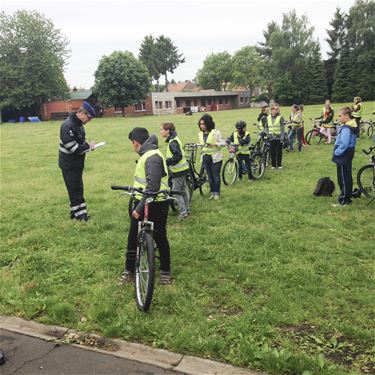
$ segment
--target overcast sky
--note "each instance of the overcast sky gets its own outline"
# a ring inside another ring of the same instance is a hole
[[[85,0],[23,0],[0,0],[1,10],[10,14],[21,9],[36,10],[52,20],[54,24],[70,41],[71,56],[66,67],[65,76],[69,86],[89,88],[94,84],[94,73],[102,56],[111,54],[114,50],[128,50],[138,56],[139,47],[145,35],[157,36],[163,34],[171,38],[187,60],[168,79],[174,78],[176,81],[194,78],[208,53],[227,51],[232,54],[244,46],[263,41],[263,31],[271,20],[281,23],[282,15],[295,8],[298,15],[306,15],[315,29],[315,38],[319,39],[324,57],[328,48],[327,43],[323,40],[327,37],[326,30],[337,6],[347,12],[355,1],[337,0],[253,0],[188,0],[116,0],[95,1]]]

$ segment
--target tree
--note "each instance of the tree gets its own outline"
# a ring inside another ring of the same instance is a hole
[[[338,7],[335,12],[334,17],[330,22],[332,29],[327,30],[328,37],[326,40],[330,47],[331,51],[328,52],[329,58],[324,62],[326,75],[327,87],[328,92],[328,96],[330,99],[332,95],[333,81],[334,74],[337,62],[340,57],[340,53],[343,48],[346,31],[347,15],[341,12]]]
[[[262,67],[264,63],[263,59],[254,46],[247,46],[237,51],[233,57],[232,64],[232,73],[233,77],[232,84],[236,86],[241,86],[247,88],[250,92],[250,99],[253,95],[254,87],[259,87],[263,85],[264,81],[262,77]]]
[[[151,78],[146,66],[141,62],[130,52],[115,51],[110,56],[103,56],[95,73],[95,79],[94,92],[98,97],[101,105],[109,107],[112,106],[121,107],[124,115],[124,107],[143,101],[149,91],[151,83]]]
[[[197,72],[197,80],[200,86],[204,89],[214,89],[218,91],[225,90],[228,84],[232,79],[232,58],[230,54],[226,51],[218,53],[212,53],[206,57],[203,63],[203,67]]]
[[[151,77],[157,82],[157,90],[159,93],[159,81],[161,73],[158,68],[157,59],[157,53],[156,48],[157,50],[156,42],[153,36],[149,35],[150,36],[145,36],[142,42],[139,53],[139,60],[143,62],[146,66],[149,72]]]
[[[298,17],[294,9],[287,14],[284,14],[281,26],[274,22],[268,23],[268,29],[263,33],[265,37],[265,42],[260,44],[259,50],[266,59],[268,65],[267,70],[267,78],[270,91],[274,93],[275,99],[281,103],[286,104],[291,104],[294,102],[306,102],[310,99],[306,96],[306,86],[301,78],[307,76],[309,63],[316,50],[320,50],[319,42],[313,39],[313,34],[314,28],[309,26],[308,18],[305,16]],[[321,85],[325,85],[325,80],[323,75]]]
[[[3,12],[0,13],[0,80],[2,87],[0,94],[0,108],[9,108],[19,112],[34,114],[39,112],[40,104],[48,99],[62,97],[68,89],[63,72],[69,52],[68,47],[68,40],[54,26],[52,22],[43,15],[34,11],[29,12],[24,10],[16,12],[12,15],[8,15]]]
[[[155,62],[156,68],[159,73],[165,77],[165,86],[168,90],[168,83],[167,74],[168,72],[173,73],[174,71],[180,64],[185,62],[183,55],[178,52],[178,48],[175,46],[170,38],[162,35],[156,39],[155,47]]]

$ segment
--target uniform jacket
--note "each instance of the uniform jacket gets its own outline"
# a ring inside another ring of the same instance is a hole
[[[84,169],[85,154],[90,148],[90,147],[85,138],[85,130],[82,121],[77,118],[76,113],[70,113],[68,118],[62,123],[60,130],[59,159],[59,166],[61,169],[80,170]]]

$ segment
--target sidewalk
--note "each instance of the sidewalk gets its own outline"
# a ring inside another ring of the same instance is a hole
[[[96,335],[84,334],[65,328],[54,326],[50,326],[14,317],[0,316],[0,349],[4,350],[7,361],[0,368],[0,375],[32,375],[36,374],[61,375],[65,374],[74,375],[138,374],[195,375],[262,375],[252,371],[196,357],[178,354],[161,349],[152,348],[144,345],[131,343],[120,340],[107,340]]]

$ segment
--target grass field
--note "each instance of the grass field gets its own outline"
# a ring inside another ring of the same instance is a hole
[[[223,186],[221,200],[207,201],[195,193],[193,200],[193,215],[187,221],[179,222],[171,214],[168,227],[172,253],[173,286],[156,288],[151,313],[143,314],[136,309],[132,287],[121,288],[115,284],[123,268],[124,249],[129,221],[127,215],[127,199],[110,190],[110,184],[131,184],[136,158],[127,136],[132,126],[144,126],[157,134],[161,122],[168,120],[175,122],[182,142],[197,141],[198,114],[155,117],[97,119],[86,125],[87,138],[107,142],[105,147],[87,156],[85,174],[85,194],[92,220],[87,224],[70,222],[67,195],[57,161],[60,122],[5,124],[1,125],[1,193],[0,314],[20,316],[46,323],[62,325],[89,332],[95,331],[107,337],[117,337],[183,353],[187,353],[264,371],[270,374],[314,374],[375,373],[374,219],[375,203],[369,206],[366,198],[356,199],[351,207],[332,208],[338,194],[331,198],[315,198],[312,193],[319,177],[330,176],[336,181],[335,164],[331,162],[332,146],[321,145],[304,148],[302,153],[284,154],[284,169],[275,171],[268,169],[263,179],[250,184],[246,180],[230,188]],[[212,113],[217,127],[228,137],[238,119],[253,124],[259,110],[247,109]],[[373,143],[365,136],[358,142],[353,174],[369,160],[359,151]],[[307,106],[305,118],[317,116],[321,106]],[[372,103],[364,103],[364,118],[371,118]],[[289,116],[289,108],[282,108],[282,115]],[[307,122],[305,132],[311,127]]]

